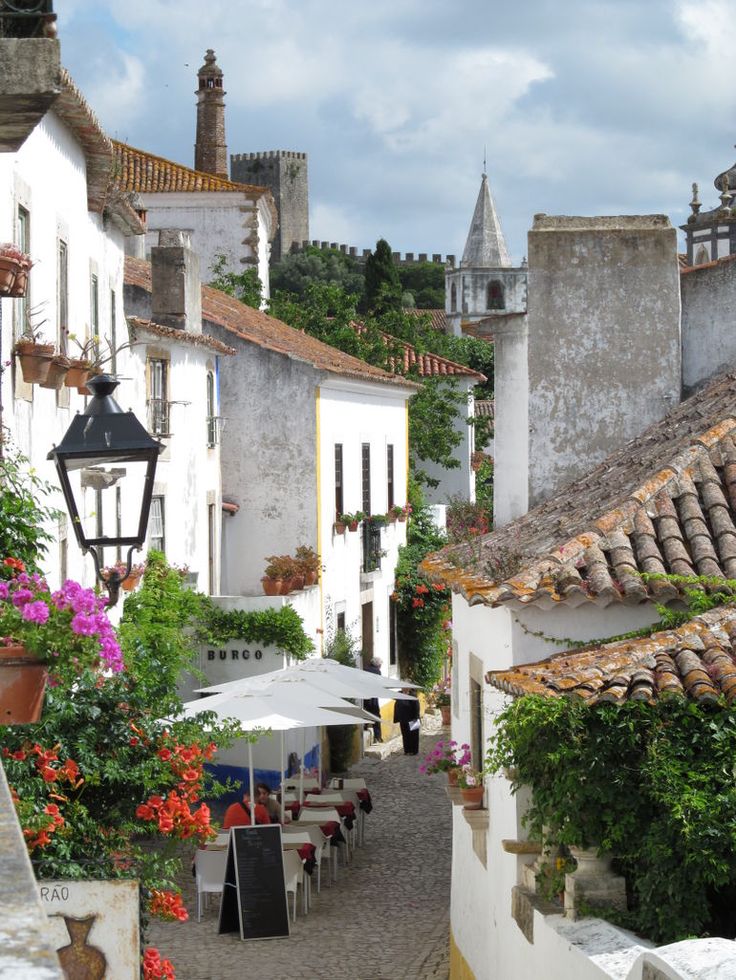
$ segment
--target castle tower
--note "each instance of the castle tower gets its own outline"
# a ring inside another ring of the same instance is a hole
[[[205,54],[204,65],[198,70],[197,117],[194,169],[227,179],[227,150],[225,135],[223,72],[216,63],[215,52],[209,48]]]
[[[732,167],[717,176],[714,181],[714,186],[719,192],[720,206],[705,212],[701,211],[702,205],[699,199],[697,183],[692,185],[693,195],[690,206],[692,212],[686,224],[681,226],[686,238],[688,265],[701,265],[736,253],[736,162]]]
[[[271,262],[275,263],[290,252],[293,244],[300,246],[309,239],[308,194],[308,159],[306,153],[280,150],[235,154],[231,156],[231,179],[236,182],[253,184],[268,187],[273,194],[279,217],[279,227],[272,243]]]
[[[446,314],[450,331],[458,337],[464,330],[483,321],[481,335],[491,336],[493,332],[493,319],[513,313],[526,313],[526,269],[513,269],[489,185],[487,175],[482,173],[481,184],[459,268],[447,267],[445,279]]]

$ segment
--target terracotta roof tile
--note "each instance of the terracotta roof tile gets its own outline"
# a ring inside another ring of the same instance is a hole
[[[444,309],[420,309],[415,308],[411,309],[405,309],[404,312],[412,316],[420,317],[421,316],[429,316],[429,326],[437,332],[448,333],[448,327],[446,313]]]
[[[655,633],[649,637],[591,646],[583,650],[559,653],[539,662],[486,673],[486,679],[489,684],[515,696],[538,694],[554,697],[576,695],[591,703],[639,700],[653,701],[666,694],[680,694],[698,702],[714,702],[723,696],[729,704],[736,704],[736,606],[730,605],[718,608],[694,618],[676,629]]]
[[[308,334],[293,328],[275,318],[248,306],[219,290],[203,285],[201,290],[203,320],[220,327],[251,343],[334,374],[416,390],[419,386],[399,376],[391,374],[331,347]],[[151,273],[150,262],[126,256],[125,267],[125,283],[151,292]]]
[[[581,479],[521,517],[470,546],[454,545],[424,560],[427,573],[462,593],[469,602],[497,605],[507,602],[553,604],[557,603],[666,601],[678,595],[673,583],[660,580],[643,582],[639,573],[736,577],[736,375],[721,375]]]
[[[487,381],[486,376],[466,366],[430,352],[418,352],[414,346],[382,331],[382,336],[387,344],[401,345],[403,349],[403,364],[399,364],[400,373],[407,373],[414,369],[420,377],[451,376],[465,377],[473,379],[477,384]],[[364,324],[355,321],[352,326],[359,333],[366,329]],[[396,367],[395,360],[391,358],[391,366]]]
[[[236,355],[235,349],[224,344],[206,334],[195,334],[179,329],[162,325],[149,320],[145,320],[137,317],[128,317],[127,319],[134,335],[140,330],[181,343],[205,347],[224,355]]]
[[[123,191],[138,193],[198,192],[224,192],[245,194],[254,197],[266,197],[275,227],[279,219],[271,192],[267,187],[233,182],[209,173],[200,172],[120,142],[112,140],[112,148],[115,156],[116,180]]]
[[[493,419],[494,417],[494,400],[482,400],[476,399],[474,403],[474,412],[475,416],[486,417]]]

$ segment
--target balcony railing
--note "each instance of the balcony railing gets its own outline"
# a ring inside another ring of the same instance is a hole
[[[149,429],[151,434],[163,437],[170,437],[170,409],[171,403],[165,399],[155,398],[150,398],[148,403]]]
[[[207,444],[208,448],[212,448],[218,444],[219,444],[221,437],[222,417],[218,416],[209,416],[207,419]]]
[[[381,545],[381,526],[373,523],[369,519],[365,519],[362,525],[362,534],[363,554],[362,571],[366,574],[379,570],[381,566],[381,559],[383,552]]]

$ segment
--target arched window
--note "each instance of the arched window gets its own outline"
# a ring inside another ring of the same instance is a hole
[[[695,259],[695,265],[699,265],[707,263],[710,261],[710,256],[705,246],[701,245],[698,250]]]
[[[457,309],[457,288],[455,283],[453,282],[451,286],[450,299],[450,306],[451,312],[455,312]]]
[[[492,310],[501,310],[505,308],[504,288],[500,281],[494,280],[489,283],[487,293],[487,309]]]

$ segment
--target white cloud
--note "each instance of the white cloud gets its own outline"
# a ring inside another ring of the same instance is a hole
[[[320,199],[312,200],[310,208],[310,232],[311,240],[315,240],[335,242],[339,244],[358,245],[359,243],[354,241],[356,224],[356,215],[347,208]]]
[[[94,88],[87,93],[90,102],[106,129],[114,133],[118,132],[121,125],[127,125],[139,116],[146,89],[146,73],[144,65],[140,59],[124,52],[118,52],[118,63],[107,61],[96,66],[95,76],[97,80]]]

